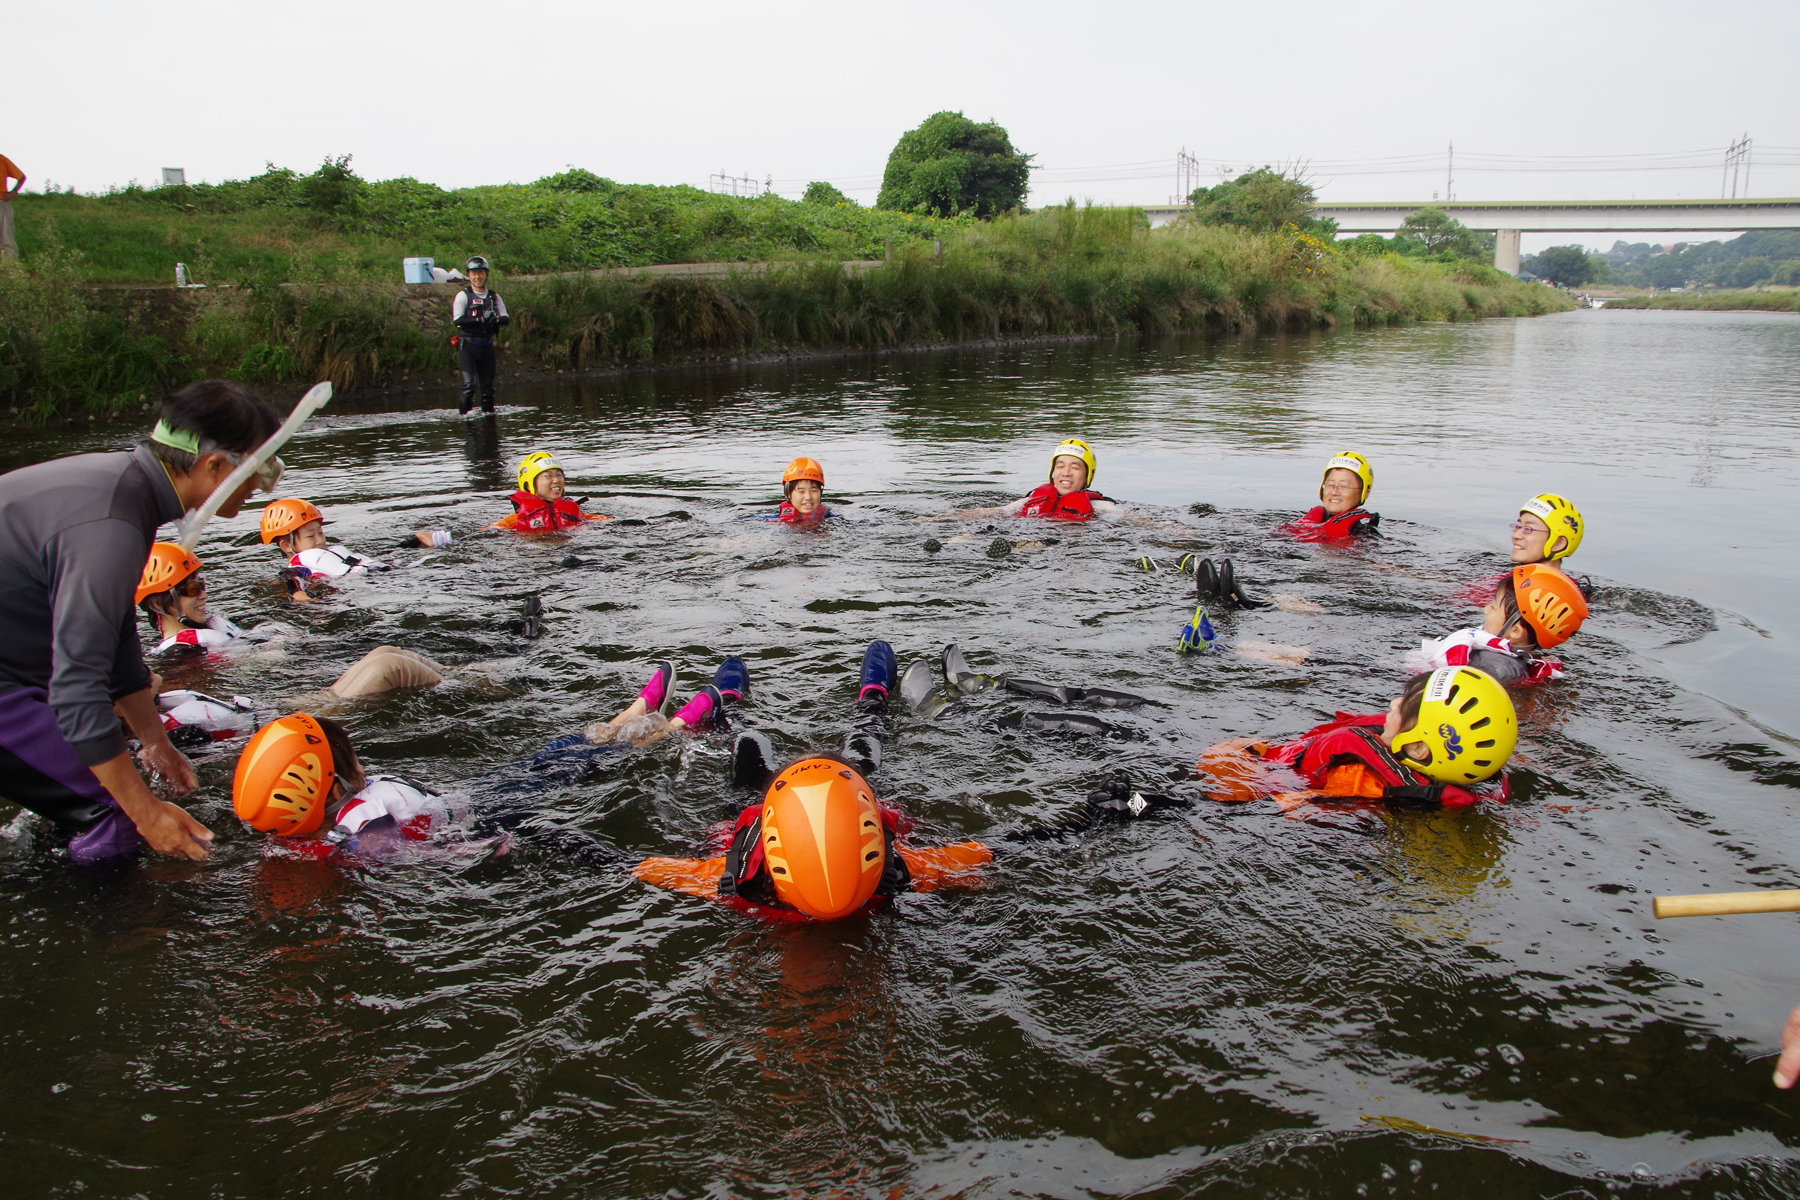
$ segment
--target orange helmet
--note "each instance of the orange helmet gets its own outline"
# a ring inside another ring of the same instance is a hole
[[[312,716],[297,712],[268,723],[251,736],[240,755],[233,780],[233,804],[235,813],[254,828],[281,836],[296,836],[312,833],[322,826],[336,777],[333,756],[324,731]]]
[[[818,483],[822,489],[825,483],[825,478],[821,464],[811,458],[803,456],[795,459],[788,465],[783,474],[782,481],[785,487],[799,480],[809,480]]]
[[[202,565],[192,553],[175,544],[159,542],[152,545],[135,594],[135,603],[142,604],[147,597],[170,589],[200,570]]]
[[[1563,572],[1546,564],[1531,564],[1515,568],[1512,575],[1521,618],[1534,631],[1539,648],[1549,649],[1566,641],[1581,627],[1588,614],[1588,605],[1578,585]]]
[[[764,796],[761,840],[776,894],[781,901],[812,917],[827,920],[849,916],[873,897],[885,867],[886,843],[880,812],[867,782],[845,764],[822,758],[807,759],[780,772]]]
[[[297,497],[271,502],[261,510],[261,540],[266,544],[292,533],[313,520],[323,521],[322,512],[310,503]]]

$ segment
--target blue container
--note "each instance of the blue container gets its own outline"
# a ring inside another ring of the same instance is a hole
[[[415,257],[403,259],[404,282],[408,284],[429,284],[434,282],[432,271],[434,260],[428,257],[421,258]]]

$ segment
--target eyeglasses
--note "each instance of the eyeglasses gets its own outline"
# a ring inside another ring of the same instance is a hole
[[[205,580],[200,574],[195,573],[169,589],[174,595],[181,597],[188,597],[204,593],[207,588]]]
[[[257,490],[265,494],[273,492],[285,471],[285,464],[279,456],[271,456],[252,477]],[[221,450],[214,450],[231,463],[234,468],[242,464],[246,454]]]
[[[1541,528],[1520,521],[1516,521],[1508,527],[1512,532],[1526,535],[1539,534],[1547,534],[1551,531],[1547,527]]]

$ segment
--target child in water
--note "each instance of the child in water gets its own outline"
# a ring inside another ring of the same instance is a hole
[[[439,792],[398,777],[367,774],[344,728],[335,721],[301,712],[275,720],[253,734],[239,758],[233,782],[233,809],[248,825],[317,854],[381,852],[397,841],[425,841],[441,830],[451,815]],[[724,704],[748,698],[750,678],[742,659],[727,658],[708,685],[672,717],[662,716],[674,674],[673,663],[660,663],[633,703],[609,721],[596,721],[578,733],[555,740],[528,760],[499,769],[469,784],[478,795],[476,835],[493,835],[511,828],[536,811],[535,797],[547,788],[576,781],[604,747],[646,746],[684,728],[703,728],[720,718]],[[578,861],[613,863],[620,853],[579,832],[556,826],[532,834]]]
[[[372,558],[355,554],[342,545],[329,545],[323,531],[324,519],[320,510],[301,498],[287,498],[263,507],[259,533],[264,544],[272,543],[289,560],[279,573],[293,603],[305,603],[313,599],[307,589],[312,582],[356,576],[387,569],[387,564]],[[418,531],[412,536],[420,545],[450,545],[450,534],[444,531]]]
[[[136,600],[161,640],[152,654],[201,654],[226,648],[243,637],[245,632],[222,615],[210,612],[201,561],[175,543],[154,543],[136,588]],[[421,655],[393,646],[377,646],[343,673],[328,689],[334,697],[351,700],[405,687],[432,687],[443,681],[448,669]],[[190,744],[204,743],[201,732],[218,741],[251,731],[256,721],[253,703],[240,696],[224,701],[192,690],[178,689],[159,692],[156,698],[164,726],[174,738],[178,729],[196,730],[185,739]]]
[[[1461,630],[1434,641],[1424,641],[1415,656],[1417,667],[1425,670],[1462,665],[1476,667],[1506,684],[1551,680],[1563,677],[1563,664],[1559,660],[1537,656],[1534,651],[1551,649],[1568,640],[1582,625],[1588,612],[1584,596],[1576,583],[1554,568],[1542,563],[1519,567],[1503,578],[1485,607],[1482,627]]]
[[[702,899],[719,900],[755,915],[794,920],[830,920],[853,916],[902,892],[978,884],[981,868],[994,859],[997,846],[970,840],[924,849],[906,844],[910,821],[878,800],[866,777],[878,768],[888,727],[888,701],[899,672],[890,644],[875,640],[864,654],[855,710],[858,721],[835,755],[807,757],[777,771],[769,738],[749,730],[734,741],[731,769],[733,786],[753,789],[761,798],[742,809],[734,823],[717,831],[718,853],[706,858],[652,857],[637,863],[631,873],[646,883]],[[1065,822],[1006,835],[995,842],[1030,842],[1074,834],[1106,821],[1135,819],[1182,801],[1133,791],[1126,779],[1116,778],[1088,796],[1084,808]]]
[[[587,523],[608,521],[611,517],[583,511],[579,500],[566,497],[566,472],[549,452],[537,451],[525,456],[518,465],[515,491],[509,498],[515,511],[495,522],[493,527],[524,533],[554,532],[579,527]]]
[[[1231,803],[1271,797],[1288,810],[1314,800],[1367,800],[1461,808],[1481,799],[1474,787],[1502,772],[1517,742],[1517,717],[1508,692],[1496,679],[1473,666],[1449,666],[1414,676],[1384,714],[1356,715],[1342,713],[1289,742],[1276,744],[1241,739],[1208,747],[1196,765],[1211,798]]]
[[[774,517],[783,523],[797,525],[813,525],[831,516],[829,509],[822,503],[825,479],[821,464],[812,458],[803,456],[794,459],[787,467],[782,476],[784,499]]]
[[[1363,506],[1372,490],[1373,472],[1368,460],[1358,453],[1345,451],[1328,460],[1321,482],[1319,494],[1320,503],[1299,518],[1281,527],[1279,532],[1300,541],[1317,542],[1335,542],[1377,535],[1380,515],[1365,510]]]
[[[1053,449],[1048,482],[1021,499],[997,508],[965,510],[957,515],[966,517],[1007,516],[1038,517],[1071,521],[1085,520],[1094,516],[1116,513],[1119,504],[1090,488],[1097,469],[1096,457],[1087,443],[1070,437]]]

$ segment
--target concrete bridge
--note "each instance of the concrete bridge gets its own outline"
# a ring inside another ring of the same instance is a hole
[[[1800,198],[1772,199],[1470,202],[1358,202],[1323,204],[1313,211],[1317,218],[1335,220],[1341,233],[1390,233],[1399,229],[1406,218],[1426,207],[1439,207],[1471,229],[1497,231],[1494,266],[1513,274],[1519,273],[1521,232],[1653,232],[1676,231],[1717,232],[1762,229],[1800,229]],[[1172,223],[1187,207],[1159,206],[1143,209],[1153,227]]]

